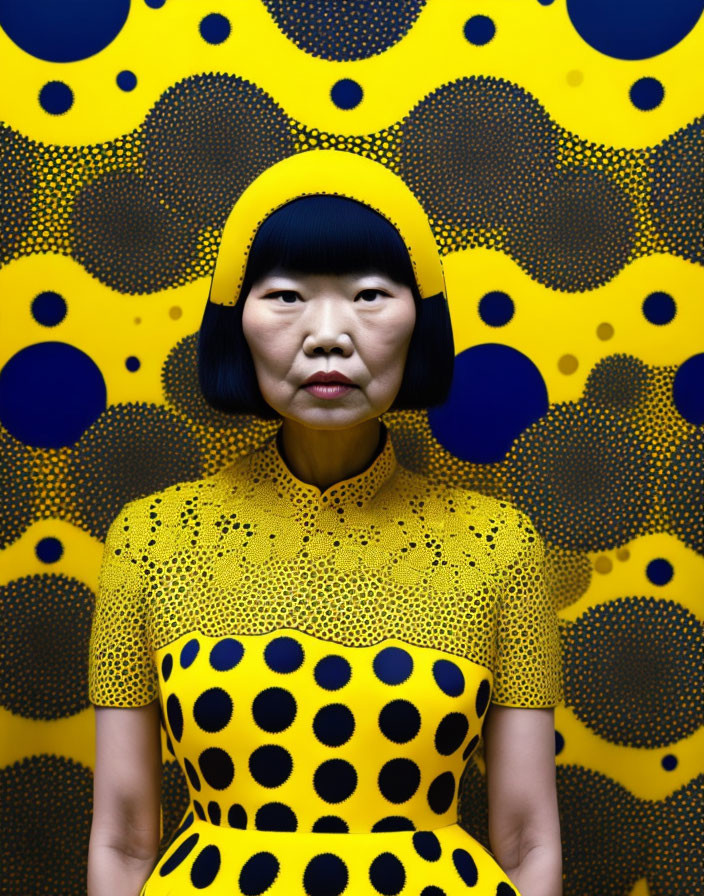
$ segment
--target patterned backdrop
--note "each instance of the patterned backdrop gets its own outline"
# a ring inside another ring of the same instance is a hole
[[[564,851],[565,896],[676,896],[703,892],[704,790],[704,237],[703,0],[99,0],[0,0],[0,205],[0,766],[0,891],[15,894],[84,894],[94,758],[93,712],[87,698],[87,646],[103,541],[109,523],[128,499],[210,473],[261,442],[277,425],[247,417],[229,419],[205,406],[195,380],[195,342],[225,214],[246,185],[271,163],[314,146],[337,147],[372,157],[397,172],[422,200],[443,255],[457,350],[455,381],[447,404],[429,411],[386,414],[402,464],[512,501],[529,513],[545,540],[564,654],[565,703],[556,709],[556,762]],[[462,817],[467,828],[487,845],[483,756],[479,752],[463,778]],[[164,846],[183,810],[186,792],[179,768],[165,749],[163,804]]]

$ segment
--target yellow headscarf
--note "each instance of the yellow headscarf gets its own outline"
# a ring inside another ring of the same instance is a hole
[[[426,298],[441,293],[446,297],[444,276],[438,248],[424,209],[403,180],[389,169],[367,157],[336,149],[314,149],[291,156],[271,166],[250,183],[237,200],[225,223],[211,286],[210,302],[230,306],[236,303],[244,277],[249,251],[259,226],[275,210],[288,202],[305,195],[327,194],[347,197],[366,204],[387,219],[396,229],[407,247],[421,297]]]

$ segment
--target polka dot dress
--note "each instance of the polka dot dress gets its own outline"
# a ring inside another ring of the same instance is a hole
[[[491,854],[458,825],[457,791],[462,771],[477,746],[489,704],[553,707],[563,697],[556,617],[543,588],[542,543],[525,514],[504,502],[442,486],[398,466],[387,429],[379,452],[366,470],[323,491],[296,479],[283,461],[278,433],[259,449],[211,478],[177,485],[125,506],[108,533],[90,644],[90,698],[95,705],[134,707],[158,698],[168,743],[183,770],[191,799],[178,831],[144,886],[141,896],[188,893],[335,896],[339,894],[478,894],[513,896],[518,892]]]

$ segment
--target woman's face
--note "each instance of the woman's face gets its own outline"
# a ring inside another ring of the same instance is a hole
[[[244,300],[242,326],[253,360],[260,389],[266,402],[281,415],[315,429],[344,429],[380,415],[391,406],[400,388],[416,314],[411,289],[377,273],[342,275],[271,273],[253,285]],[[352,384],[306,385],[306,380],[314,374],[333,371],[347,377]]]

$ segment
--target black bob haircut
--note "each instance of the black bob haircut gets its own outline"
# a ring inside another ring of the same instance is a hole
[[[409,347],[401,387],[389,410],[423,409],[443,403],[449,394],[454,366],[454,344],[450,317],[446,299],[442,294],[421,299],[406,246],[395,227],[383,216],[361,202],[336,195],[318,194],[297,198],[276,209],[260,226],[252,243],[239,296],[233,307],[207,301],[198,337],[198,376],[205,401],[218,410],[230,413],[255,414],[268,420],[281,417],[264,399],[259,388],[252,357],[242,329],[242,312],[246,297],[254,284],[269,273],[328,274],[381,273],[412,289],[416,311],[416,320]]]

